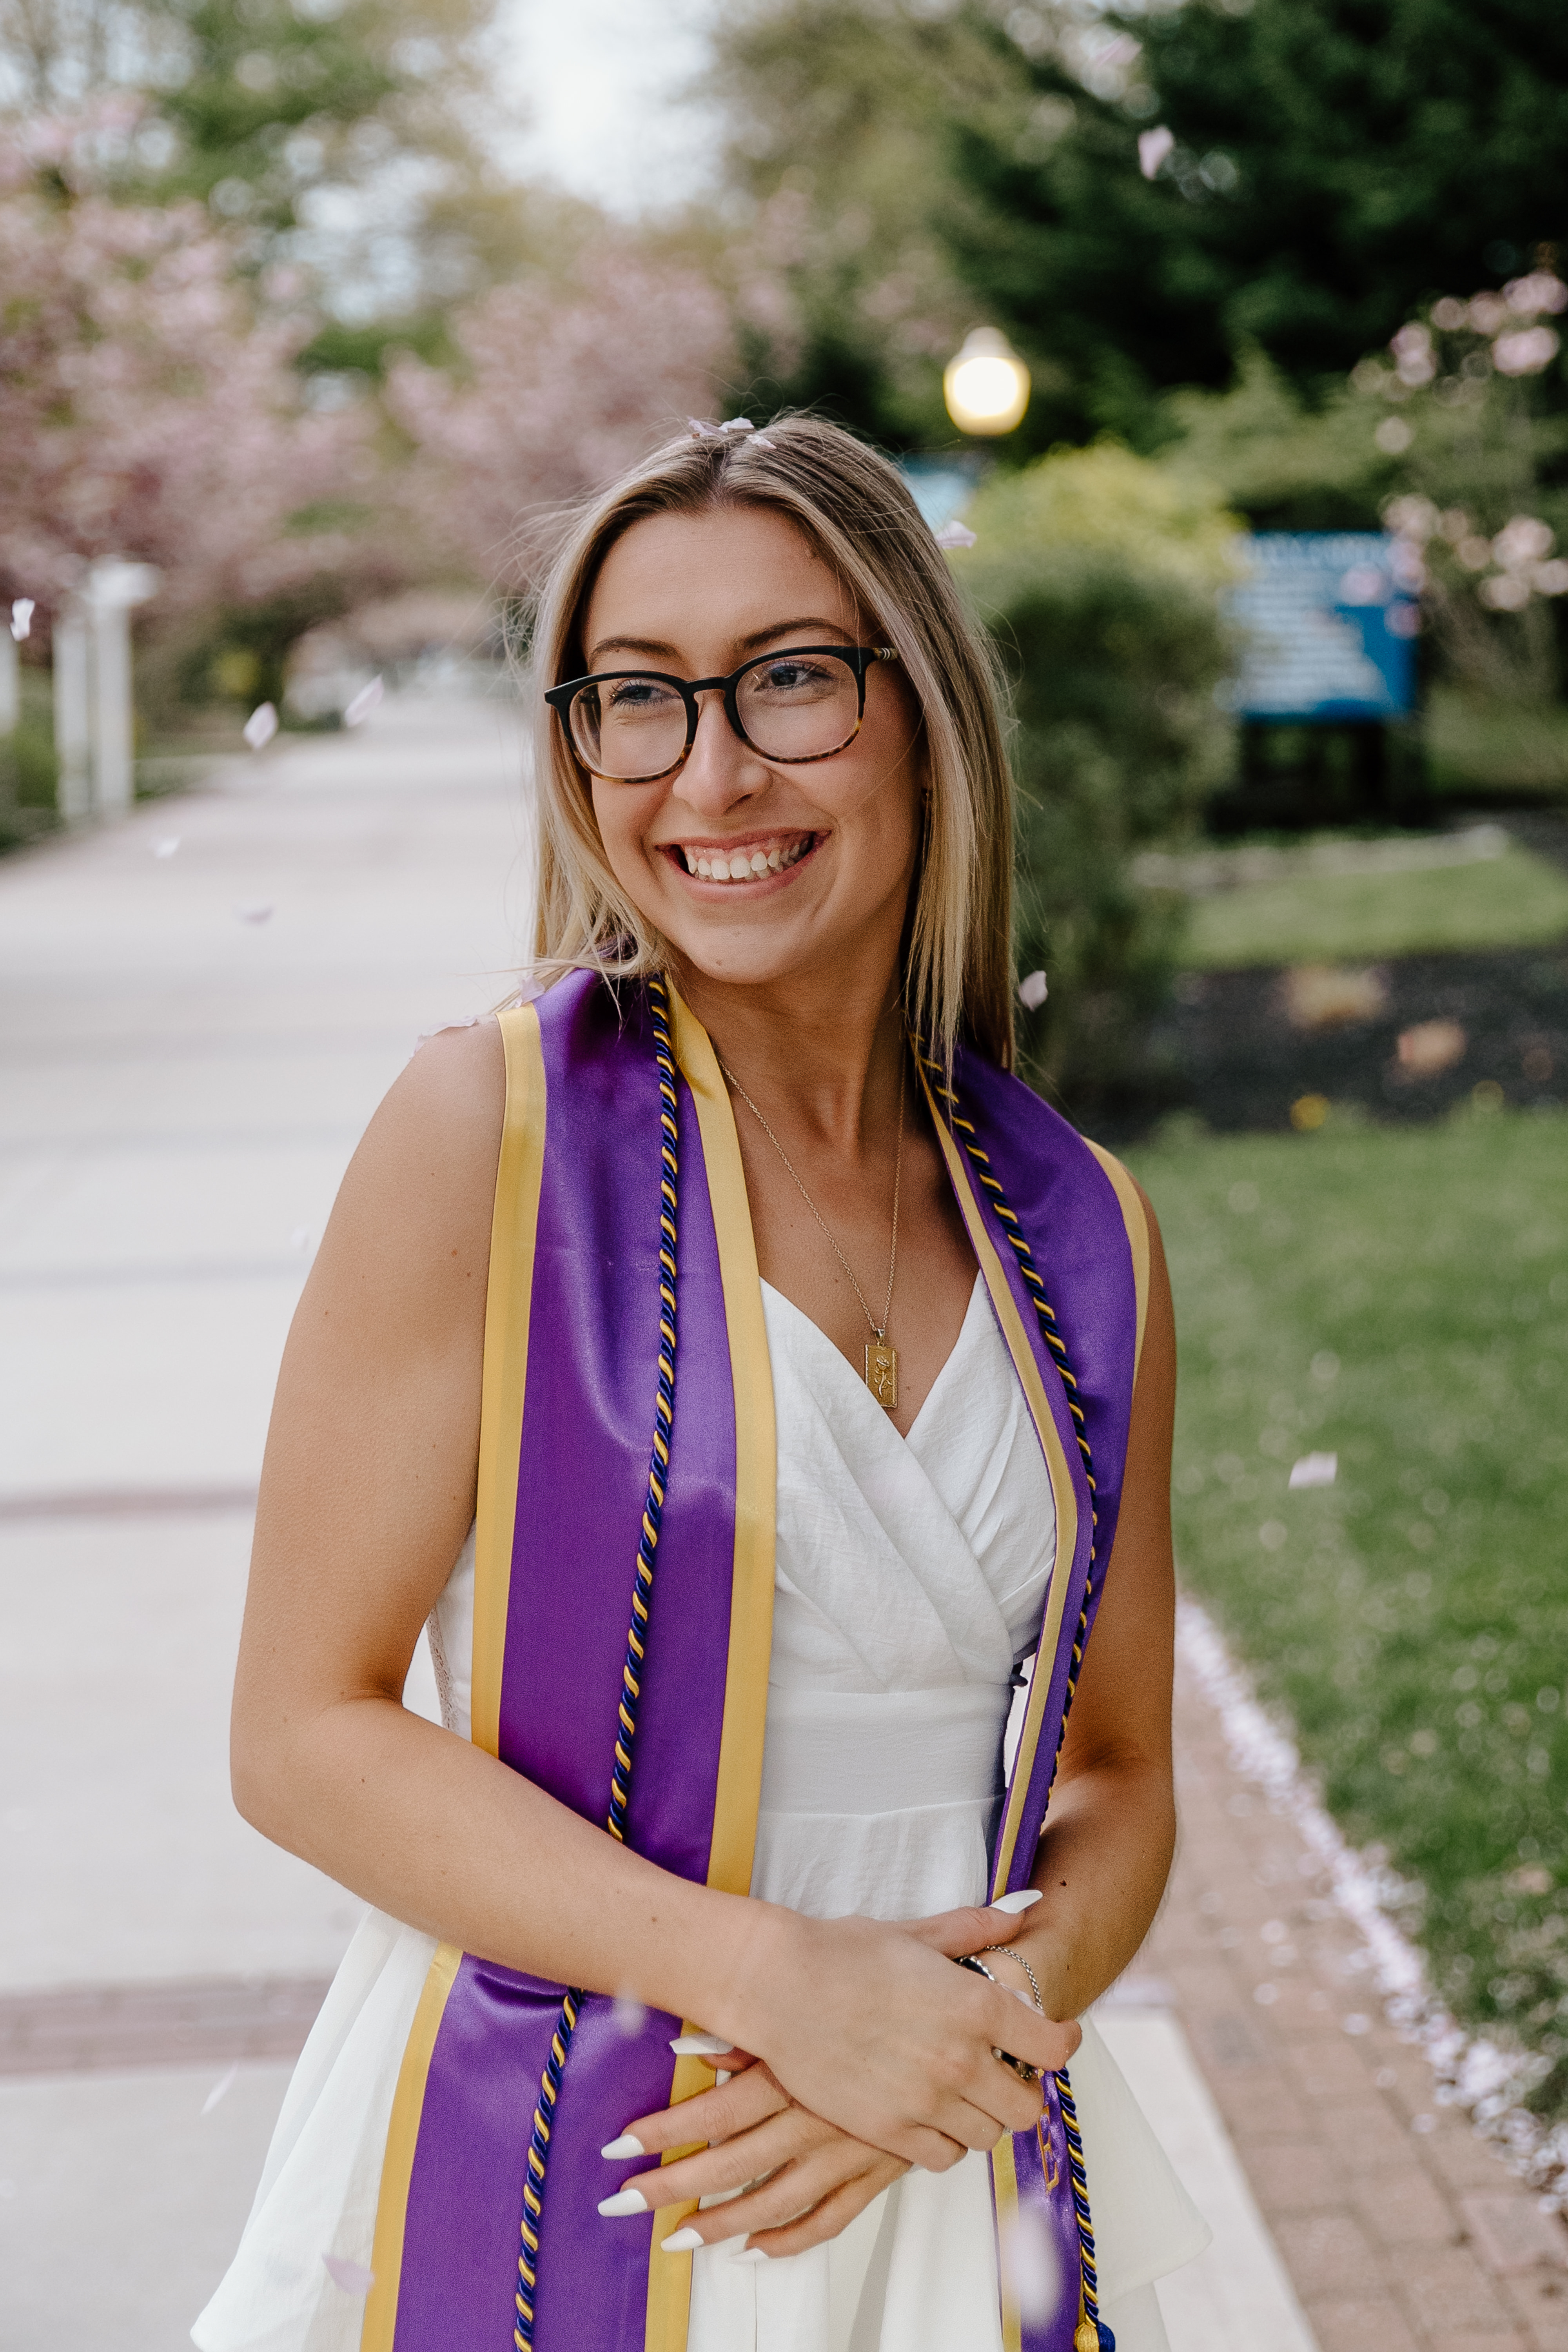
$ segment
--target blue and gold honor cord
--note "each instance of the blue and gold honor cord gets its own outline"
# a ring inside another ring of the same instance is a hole
[[[661,1150],[658,1265],[659,1330],[655,1422],[647,1489],[641,1523],[616,1736],[606,1826],[611,1836],[624,1844],[657,1551],[669,1467],[677,1341],[677,1241],[679,1161],[676,1076],[667,984],[656,975],[647,985],[660,1102]],[[534,2340],[537,2275],[543,2196],[551,2137],[564,2065],[584,1993],[570,1987],[563,1996],[534,2112],[523,2197],[514,2334],[515,2352],[531,2352]]]

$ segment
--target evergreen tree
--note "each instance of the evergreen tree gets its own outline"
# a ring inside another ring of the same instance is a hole
[[[1063,53],[1064,10],[1014,10],[990,37],[1012,49],[1054,134],[1033,154],[1013,128],[967,115],[952,122],[955,169],[968,201],[945,214],[948,250],[977,300],[1037,364],[1045,391],[1030,419],[1034,437],[1111,426],[1138,436],[1151,430],[1151,395],[1168,385],[1225,383],[1241,349],[1258,346],[1299,383],[1340,374],[1388,338],[1421,300],[1506,278],[1568,233],[1568,15],[1522,0],[1189,0],[1180,8],[1121,19],[1138,53],[1121,94],[1097,98],[1074,79]],[[1157,161],[1152,180],[1140,168],[1139,135],[1155,129],[1170,134]]]

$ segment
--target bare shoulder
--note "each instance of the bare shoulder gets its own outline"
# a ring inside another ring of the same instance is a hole
[[[1144,1187],[1129,1171],[1124,1171],[1128,1181],[1142,1205],[1146,1223],[1150,1247],[1152,1274],[1168,1291],[1169,1284],[1163,1236],[1155,1209]]]
[[[439,1033],[421,1046],[379,1106],[349,1166],[310,1279],[319,1302],[385,1325],[410,1317],[420,1324],[482,1316],[496,1171],[504,1118],[506,1088],[504,1052],[499,1024],[492,1018],[465,1028]]]

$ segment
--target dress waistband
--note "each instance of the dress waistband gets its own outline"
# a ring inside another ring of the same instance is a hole
[[[770,1685],[761,1804],[773,1812],[853,1814],[881,1813],[946,1804],[992,1801],[1001,1789],[1001,1747],[1012,1693],[1008,1685],[969,1685],[869,1694]]]

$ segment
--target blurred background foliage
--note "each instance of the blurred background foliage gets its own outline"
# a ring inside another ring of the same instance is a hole
[[[1098,0],[731,0],[715,10],[702,99],[718,131],[710,181],[698,195],[628,221],[510,169],[495,0],[0,0],[0,249],[8,275],[1,393],[0,593],[38,602],[30,658],[47,658],[52,609],[84,563],[110,551],[157,562],[165,587],[138,622],[140,696],[150,737],[226,728],[324,660],[361,609],[428,614],[467,593],[492,623],[525,595],[545,521],[566,500],[685,418],[816,406],[901,456],[965,468],[982,545],[962,567],[1013,667],[1022,785],[1020,958],[1050,969],[1053,992],[1026,1045],[1037,1077],[1091,1094],[1133,1083],[1145,1016],[1172,971],[1183,903],[1138,887],[1129,862],[1141,845],[1193,830],[1237,759],[1213,696],[1229,659],[1219,605],[1236,529],[1396,529],[1423,576],[1427,771],[1440,785],[1554,793],[1568,785],[1561,679],[1568,522],[1568,394],[1553,325],[1555,243],[1568,221],[1568,27],[1516,0],[1198,0],[1116,8]],[[976,322],[1005,329],[1030,368],[1033,398],[1017,431],[961,450],[943,403],[942,367]]]
[[[1049,999],[1023,1018],[1024,1065],[1031,1077],[1086,1104],[1104,1100],[1138,1066],[1142,1028],[1167,980],[1180,929],[1179,901],[1137,887],[1131,859],[1140,846],[1188,833],[1227,766],[1230,730],[1214,698],[1228,658],[1215,593],[1237,572],[1237,523],[1210,488],[1162,468],[1110,442],[994,477],[967,510],[977,544],[954,558],[954,568],[977,613],[1000,646],[1012,684],[1012,754],[1019,788],[1017,968],[1048,971]]]

